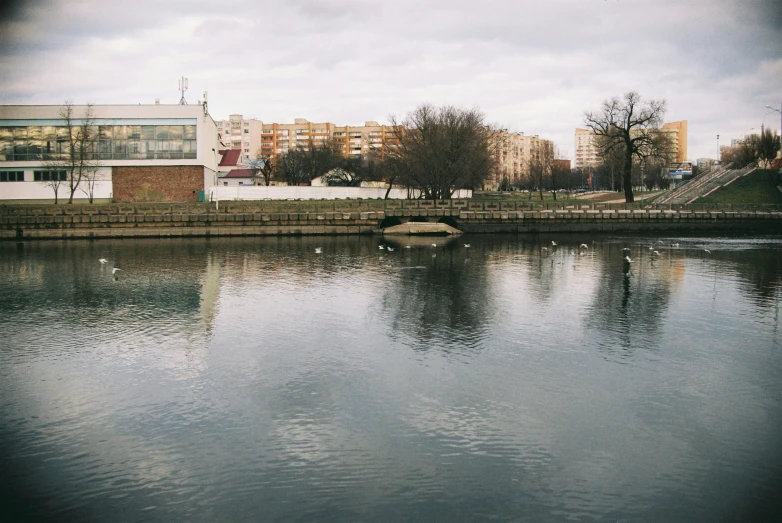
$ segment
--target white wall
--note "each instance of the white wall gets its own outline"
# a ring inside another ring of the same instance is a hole
[[[217,186],[209,188],[208,192],[210,201],[219,200],[286,200],[291,199],[295,200],[338,199],[384,199],[387,188],[339,187],[283,186]],[[392,189],[389,195],[389,199],[408,199],[408,191],[404,189]],[[453,198],[472,198],[472,190],[461,190],[454,193]],[[412,191],[409,197],[416,198],[421,194],[417,191]]]
[[[8,170],[23,170],[25,182],[0,182],[0,200],[54,200],[54,190],[45,182],[34,182],[34,169],[17,169],[6,169]],[[113,197],[113,190],[111,168],[107,167],[100,167],[96,174],[96,181],[93,194],[94,199],[109,199]],[[88,190],[86,182],[81,182],[74,194],[74,199],[88,199]],[[58,198],[68,198],[70,193],[69,181],[62,181],[58,191]]]
[[[50,200],[54,201],[54,190],[44,182],[4,182],[0,184],[0,200],[17,200],[22,202],[25,200]],[[112,198],[112,184],[111,180],[102,180],[95,183],[94,194],[94,199],[108,199]],[[58,197],[60,201],[67,201],[70,193],[68,182],[64,181],[58,190]],[[79,188],[74,194],[74,199],[83,200],[88,200],[87,194]]]

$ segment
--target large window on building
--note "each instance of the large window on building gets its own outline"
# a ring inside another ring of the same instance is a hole
[[[24,171],[0,171],[0,182],[20,182],[24,181]]]
[[[98,125],[88,128],[93,143],[89,150],[90,159],[103,160],[150,159],[195,159],[197,154],[196,125]],[[70,145],[68,128],[63,126],[0,126],[0,161],[68,160]]]
[[[58,180],[63,181],[67,180],[67,172],[64,170],[42,170],[40,171],[34,171],[34,181],[45,182],[50,181],[54,181]]]

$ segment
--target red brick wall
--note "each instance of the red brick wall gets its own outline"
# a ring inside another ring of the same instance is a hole
[[[200,166],[136,166],[132,167],[112,167],[113,199],[118,202],[167,201],[183,202],[188,201],[197,201],[199,191],[204,189],[204,168]]]

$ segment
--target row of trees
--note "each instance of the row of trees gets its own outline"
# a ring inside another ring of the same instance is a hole
[[[420,191],[422,197],[428,199],[448,199],[458,189],[479,189],[485,180],[496,173],[498,151],[502,143],[495,139],[498,129],[485,123],[485,116],[476,109],[468,110],[451,106],[437,107],[422,104],[401,121],[391,116],[393,130],[393,146],[371,150],[367,154],[344,157],[340,149],[332,141],[312,142],[306,147],[292,149],[278,156],[273,163],[264,158],[250,162],[249,167],[255,171],[260,183],[268,185],[272,179],[282,181],[290,185],[308,184],[317,177],[323,177],[325,184],[337,186],[358,186],[365,181],[386,181],[389,189],[395,184]]]
[[[308,183],[317,176],[325,176],[329,185],[358,185],[363,181],[381,180],[420,190],[422,197],[429,199],[449,199],[456,189],[478,189],[487,178],[499,177],[501,188],[523,188],[542,192],[572,186],[581,173],[572,174],[566,162],[558,161],[558,153],[549,142],[543,141],[538,151],[531,155],[528,177],[512,180],[498,176],[499,153],[503,145],[500,130],[486,123],[484,115],[478,109],[467,110],[450,106],[438,107],[422,104],[403,120],[391,119],[394,130],[394,146],[385,148],[382,153],[345,159],[332,143],[312,144],[308,148],[291,150],[279,156],[273,166],[264,164],[256,169],[266,185],[272,178],[292,184]],[[599,170],[611,189],[624,191],[627,202],[634,202],[633,187],[641,184],[664,187],[670,182],[666,175],[668,165],[675,155],[671,139],[660,129],[666,109],[665,100],[643,101],[637,92],[628,92],[622,98],[615,97],[604,101],[599,111],[585,113],[585,124],[596,136],[602,165]]]

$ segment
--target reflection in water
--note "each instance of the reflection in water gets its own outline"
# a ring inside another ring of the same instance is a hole
[[[473,520],[480,519],[681,521],[766,519],[776,513],[782,463],[782,400],[779,307],[782,285],[781,238],[574,236],[556,237],[487,236],[408,243],[405,238],[305,237],[0,243],[0,504],[24,519],[103,521],[122,513],[127,520]],[[110,267],[122,267],[114,280]]]

